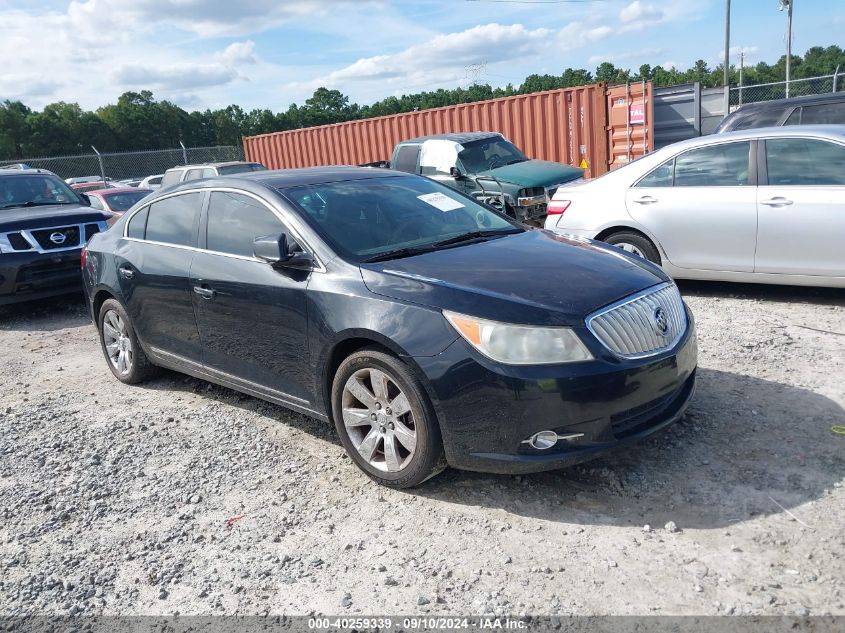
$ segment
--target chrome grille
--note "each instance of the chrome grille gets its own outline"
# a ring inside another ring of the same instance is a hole
[[[673,347],[687,330],[687,320],[683,302],[676,286],[672,283],[665,283],[626,298],[587,317],[586,325],[605,347],[618,356],[625,358],[640,358],[658,354]]]

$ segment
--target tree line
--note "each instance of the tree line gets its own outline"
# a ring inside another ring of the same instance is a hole
[[[685,71],[644,64],[635,72],[604,61],[594,71],[567,68],[561,75],[531,74],[518,86],[493,87],[488,84],[474,84],[466,88],[442,89],[386,98],[369,105],[352,104],[340,91],[320,87],[301,106],[294,103],[284,111],[274,112],[266,108],[247,111],[235,104],[222,109],[189,112],[167,100],[156,100],[151,91],[125,92],[116,102],[89,112],[75,103],[56,102],[37,112],[20,101],[6,100],[0,104],[0,158],[7,161],[21,158],[89,153],[91,144],[101,151],[153,150],[178,147],[180,140],[187,146],[239,145],[243,136],[295,129],[555,89],[579,86],[604,81],[610,84],[650,80],[658,87],[697,81],[706,87],[722,86],[723,77],[722,64],[711,69],[703,59]],[[835,46],[810,48],[803,56],[792,56],[792,78],[799,78],[833,74],[838,67],[845,74],[845,49]],[[743,85],[782,81],[785,76],[785,55],[774,64],[761,63],[743,68]],[[732,65],[729,70],[731,86],[739,83],[739,68]]]

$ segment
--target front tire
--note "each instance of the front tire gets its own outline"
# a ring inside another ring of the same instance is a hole
[[[365,349],[351,355],[342,362],[333,379],[331,399],[335,426],[346,451],[359,468],[379,484],[395,488],[410,488],[418,485],[442,471],[445,467],[441,437],[437,420],[432,407],[420,383],[405,364],[395,357],[375,349]]]
[[[636,255],[645,259],[657,265],[661,265],[661,259],[658,251],[654,244],[646,237],[638,233],[624,231],[611,234],[603,240],[607,243],[613,245],[630,254]]]
[[[97,322],[100,342],[108,367],[116,378],[125,384],[136,384],[144,381],[152,377],[158,369],[148,358],[141,347],[130,319],[123,306],[116,299],[108,299],[101,306]]]

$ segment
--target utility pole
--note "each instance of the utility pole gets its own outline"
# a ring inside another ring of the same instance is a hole
[[[741,106],[743,102],[743,82],[744,60],[744,52],[742,49],[740,52],[739,84],[739,105]]]
[[[790,95],[791,65],[792,26],[793,5],[795,0],[780,0],[780,11],[787,9],[787,25],[786,48],[785,79],[786,79],[785,88],[785,95],[788,99]]]
[[[730,88],[729,84],[730,48],[730,26],[731,0],[726,0],[725,38],[724,63],[723,75],[724,95],[724,111],[726,116],[729,112],[729,99]]]

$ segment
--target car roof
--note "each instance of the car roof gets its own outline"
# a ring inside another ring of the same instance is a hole
[[[415,144],[422,143],[429,140],[447,140],[462,144],[494,137],[498,137],[503,136],[498,132],[489,132],[480,131],[474,132],[451,133],[431,135],[413,138],[402,142],[399,144]]]
[[[256,185],[278,189],[284,189],[299,186],[345,181],[398,177],[415,177],[413,175],[388,169],[345,166],[330,166],[296,169],[259,171],[205,179],[186,181],[156,192],[174,192],[180,190],[210,187],[240,186],[246,189],[254,189]]]
[[[93,190],[94,191],[84,192],[89,195],[94,194],[111,194],[132,192],[136,192],[140,191],[145,192],[150,192],[154,190],[144,188],[134,187],[129,187],[117,187]]]
[[[0,168],[0,175],[7,176],[17,176],[40,175],[47,175],[56,176],[55,172],[40,168],[31,168],[23,170],[17,169]]]
[[[781,137],[823,137],[845,142],[845,125],[813,125],[764,127],[706,135],[678,142],[664,147],[660,151],[670,148],[674,151],[680,149],[733,140],[751,140],[776,136]]]
[[[259,164],[254,161],[226,161],[224,162],[213,162],[196,164],[180,165],[175,166],[167,170],[168,171],[179,169],[201,168],[206,167],[222,167],[239,165],[250,164]]]
[[[789,107],[834,101],[845,100],[845,92],[838,92],[834,93],[827,93],[819,95],[808,95],[775,100],[744,104],[730,114],[740,113],[745,114],[764,110],[775,109],[783,109]]]

